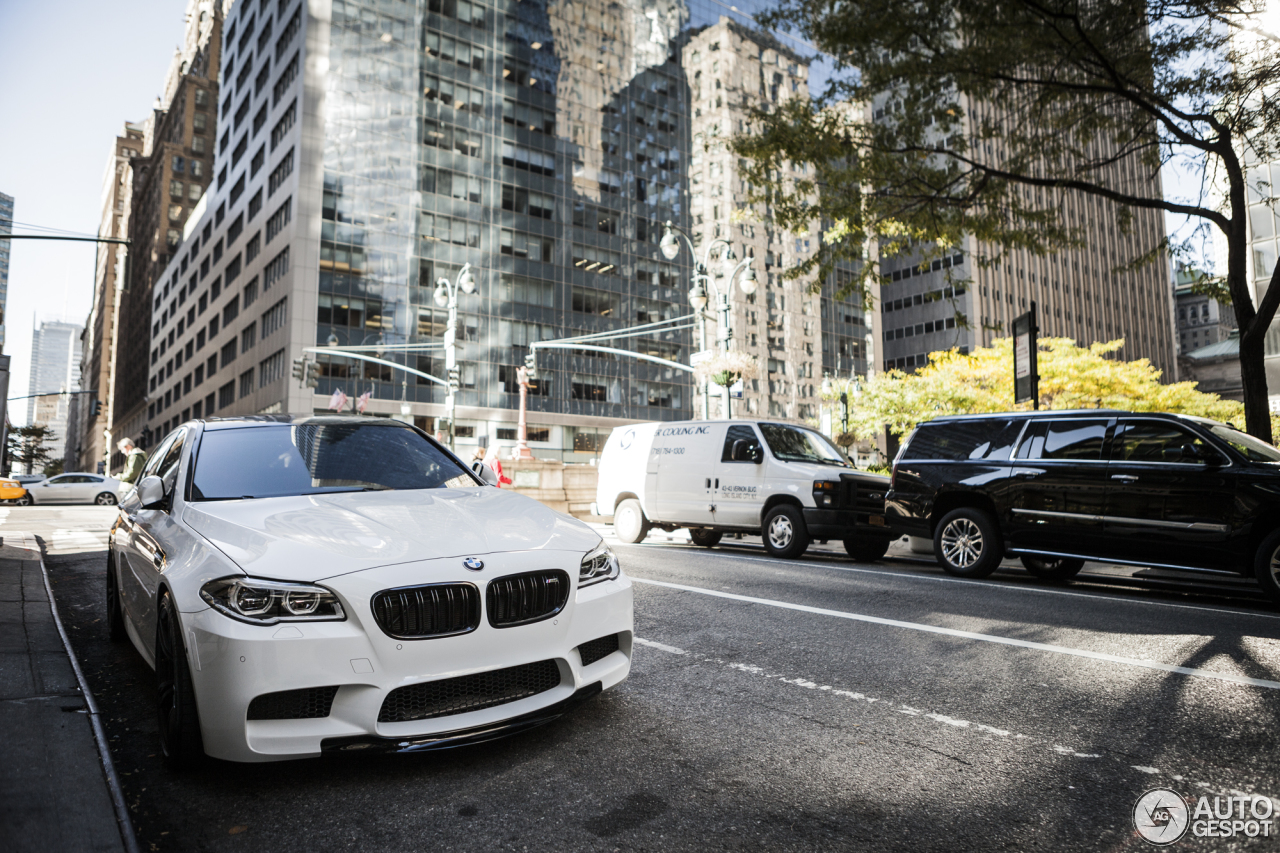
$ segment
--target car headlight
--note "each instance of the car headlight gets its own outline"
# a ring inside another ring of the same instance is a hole
[[[580,565],[579,588],[596,583],[616,578],[620,572],[620,567],[617,557],[602,541],[598,546],[583,557]]]
[[[274,624],[278,622],[305,621],[337,621],[345,619],[345,613],[335,594],[324,587],[308,584],[274,581],[254,578],[230,577],[207,582],[201,589],[201,597],[213,608],[233,618],[254,624]]]

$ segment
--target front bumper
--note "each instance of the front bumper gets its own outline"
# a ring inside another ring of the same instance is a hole
[[[339,622],[303,622],[264,626],[242,623],[209,608],[182,615],[206,753],[218,758],[249,763],[319,755],[326,751],[373,748],[412,751],[472,743],[512,734],[552,720],[570,709],[572,701],[619,684],[630,671],[633,629],[632,586],[626,575],[578,590],[575,581],[564,609],[544,621],[508,628],[493,628],[483,613],[479,627],[467,634],[429,639],[396,639],[385,634],[373,619],[370,602],[374,593],[389,588],[447,581],[470,581],[485,589],[486,581],[510,574],[565,565],[563,555],[549,552],[485,555],[485,575],[457,576],[457,560],[420,562],[358,572],[321,582],[341,598],[347,618]],[[397,688],[539,662],[555,661],[560,683],[538,694],[478,710],[404,722],[378,722],[385,698]],[[337,687],[327,716],[301,719],[247,719],[250,702],[266,693]],[[578,649],[583,643],[618,634],[618,650],[585,666]]]
[[[892,537],[892,533],[885,523],[884,514],[873,514],[868,516],[866,512],[853,509],[832,509],[802,508],[807,530],[812,538],[834,540],[861,538],[872,536]]]

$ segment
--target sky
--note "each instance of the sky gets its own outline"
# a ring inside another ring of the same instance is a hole
[[[98,228],[104,171],[125,121],[143,121],[160,93],[171,58],[182,37],[187,0],[121,0],[117,2],[0,0],[0,121],[0,191],[15,197],[15,230],[23,233],[22,223],[93,234]],[[13,240],[7,305],[5,352],[12,356],[9,398],[27,395],[32,331],[36,320],[64,320],[84,325],[91,306],[94,281],[94,244]],[[1195,180],[1165,171],[1166,196],[1194,196]],[[11,404],[9,417],[16,425],[25,422],[25,400]]]
[[[0,177],[0,191],[15,197],[14,221],[92,234],[97,232],[104,172],[124,121],[144,121],[161,89],[171,56],[182,37],[187,0],[120,0],[116,2],[0,0]],[[12,241],[4,352],[12,356],[9,398],[27,395],[33,320],[66,320],[83,326],[91,306],[94,281],[94,244],[45,241]],[[18,424],[25,422],[26,401],[10,403],[10,420]]]

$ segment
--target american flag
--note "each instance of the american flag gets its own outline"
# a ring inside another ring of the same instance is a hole
[[[345,407],[348,398],[343,390],[339,389],[334,391],[329,404],[329,409],[341,412]]]
[[[372,391],[368,391],[357,398],[356,408],[359,413],[363,414],[371,397]]]

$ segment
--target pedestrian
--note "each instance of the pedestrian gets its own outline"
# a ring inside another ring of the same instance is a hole
[[[146,453],[135,445],[131,438],[125,437],[118,442],[117,447],[126,456],[124,472],[117,478],[123,483],[134,485],[141,474],[147,459]]]
[[[494,472],[498,478],[497,486],[501,488],[502,484],[512,484],[513,481],[508,477],[504,475],[502,465],[498,455],[498,449],[496,445],[491,445],[484,455],[484,461]]]

